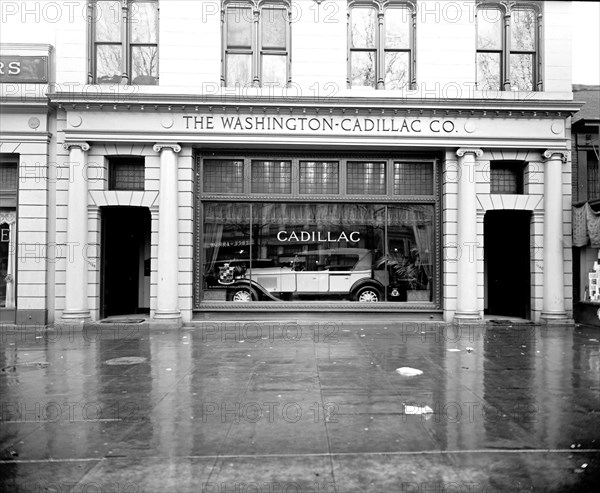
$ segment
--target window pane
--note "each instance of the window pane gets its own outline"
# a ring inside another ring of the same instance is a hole
[[[399,163],[397,161],[394,165],[394,195],[433,195],[433,164],[429,163]]]
[[[511,18],[511,51],[535,51],[536,16],[534,11],[530,10],[519,9],[513,11]]]
[[[523,165],[511,165],[490,163],[490,189],[492,194],[519,194],[523,193]]]
[[[527,54],[510,54],[510,68],[511,90],[533,90],[533,55]]]
[[[291,193],[291,161],[252,161],[251,166],[251,193]]]
[[[203,192],[230,193],[243,193],[243,161],[239,160],[234,161],[230,160],[205,160],[203,166]]]
[[[375,69],[376,51],[362,52],[351,52],[351,86],[358,86],[375,87],[376,78]]]
[[[287,57],[284,55],[262,55],[262,74],[261,78],[262,84],[269,84],[276,87],[285,87],[287,83],[287,74],[286,65]]]
[[[131,28],[131,41],[134,43],[156,43],[158,30],[158,3],[142,3],[136,2],[130,6],[131,18],[130,24]]]
[[[353,8],[351,12],[351,20],[352,24],[351,31],[351,48],[374,48],[376,43],[377,21],[376,11],[371,8]]]
[[[262,48],[271,48],[286,49],[286,9],[264,8],[261,12],[262,40]]]
[[[17,167],[16,163],[0,163],[0,190],[9,191],[16,191],[17,189],[18,174]]]
[[[95,35],[96,41],[113,42],[121,42],[121,6],[119,2],[111,1],[99,1],[96,6],[96,9],[92,21],[95,22]]]
[[[228,86],[241,85],[243,86],[251,83],[252,79],[251,70],[251,55],[239,54],[228,54],[226,59],[227,65],[226,83]]]
[[[477,84],[479,90],[485,90],[489,89],[496,90],[500,90],[500,53],[477,53]]]
[[[406,86],[409,82],[409,52],[385,52],[385,89],[400,89]]]
[[[102,83],[119,82],[121,81],[121,63],[122,53],[120,45],[96,45],[96,82],[100,84]]]
[[[388,301],[398,301],[427,302],[432,300],[435,243],[434,242],[435,234],[434,205],[406,205],[388,205],[387,210],[387,236],[388,240],[386,260],[389,277],[389,291]]]
[[[477,45],[478,49],[498,50],[502,49],[502,12],[498,9],[483,8],[478,10],[477,17]]]
[[[386,193],[385,166],[385,162],[347,162],[347,194],[382,195]]]
[[[300,162],[300,194],[335,194],[339,193],[339,171],[337,162]]]
[[[250,205],[241,203],[203,203],[204,220],[202,250],[203,264],[203,299],[213,301],[233,301],[227,296],[233,294],[227,290],[236,280],[245,277],[249,267],[250,251]],[[251,301],[241,294],[237,299]]]
[[[587,179],[588,193],[587,200],[595,200],[600,198],[600,190],[599,167],[599,161],[594,151],[587,151]]]
[[[109,175],[110,173],[109,186],[109,190],[144,190],[145,173],[144,158],[132,158],[127,160],[120,159],[109,162]]]
[[[403,8],[388,8],[385,12],[385,48],[410,48],[410,37],[411,15],[410,10]]]
[[[131,48],[132,52],[132,83],[143,85],[153,85],[157,84],[158,70],[158,51],[156,46],[134,46]]]
[[[230,7],[227,11],[227,47],[251,47],[252,43],[252,37],[251,32],[253,16],[251,9],[245,8],[238,8]]]

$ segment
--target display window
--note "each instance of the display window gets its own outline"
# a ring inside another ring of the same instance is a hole
[[[404,203],[396,192],[407,183],[387,174],[408,168],[392,160],[373,161],[360,166],[362,162],[353,160],[323,161],[321,166],[310,166],[302,159],[275,161],[249,159],[246,174],[244,159],[234,161],[207,160],[202,171],[196,219],[198,223],[196,253],[198,257],[197,294],[198,302],[266,302],[431,303],[436,301],[439,271],[436,267],[438,240],[436,236],[437,208],[432,161],[424,163],[421,175],[415,172],[416,163],[411,167],[411,175],[418,178],[415,189],[430,195]],[[231,200],[219,195],[216,176],[239,177],[239,183],[232,186],[244,200]],[[260,173],[261,185],[253,188],[253,182]],[[276,200],[264,200],[265,189]],[[375,203],[368,200],[369,194],[378,195]],[[389,195],[391,200],[387,203],[381,195]],[[361,195],[350,202],[349,195]],[[265,168],[265,163],[273,163],[269,170]],[[304,196],[299,201],[294,192]],[[316,176],[318,185],[310,180]],[[422,184],[428,178],[432,184]],[[284,200],[287,190],[290,200]],[[293,180],[297,170],[299,179]]]

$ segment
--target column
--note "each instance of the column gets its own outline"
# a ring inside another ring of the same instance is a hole
[[[86,257],[86,249],[88,241],[88,209],[87,152],[91,146],[84,142],[69,142],[63,144],[64,149],[69,151],[69,175],[67,213],[66,273],[65,302],[62,318],[66,320],[84,320],[90,318],[88,303],[88,267]]]
[[[558,320],[563,320],[567,319],[564,304],[563,222],[562,213],[563,198],[562,189],[562,164],[568,161],[568,151],[562,150],[547,150],[542,154],[545,159],[544,184],[544,199],[543,278],[543,301],[541,317],[547,321]]]
[[[174,143],[158,143],[153,146],[154,151],[160,153],[159,215],[158,224],[157,302],[155,314],[156,319],[180,319],[178,288],[178,172],[177,154],[181,151],[181,146]]]
[[[471,320],[478,320],[480,316],[477,300],[477,251],[478,247],[477,234],[477,209],[476,186],[476,175],[477,157],[483,156],[483,150],[474,148],[459,148],[456,153],[458,157],[458,192],[457,211],[458,215],[457,234],[458,250],[457,273],[457,306],[454,319],[458,321]]]

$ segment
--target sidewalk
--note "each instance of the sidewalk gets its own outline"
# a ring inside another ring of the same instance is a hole
[[[378,492],[593,491],[600,487],[600,330],[577,327],[484,325],[456,327],[433,323],[376,324],[336,323],[215,322],[174,330],[149,329],[145,324],[99,324],[51,329],[0,327],[0,440],[1,444],[0,491],[139,492]],[[400,367],[421,370],[421,375],[406,376],[397,371]]]

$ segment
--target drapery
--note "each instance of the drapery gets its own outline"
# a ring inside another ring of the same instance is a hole
[[[588,203],[587,203],[579,207],[573,207],[573,246],[580,247],[587,245],[589,240],[592,248],[600,248],[600,212],[595,212]]]

